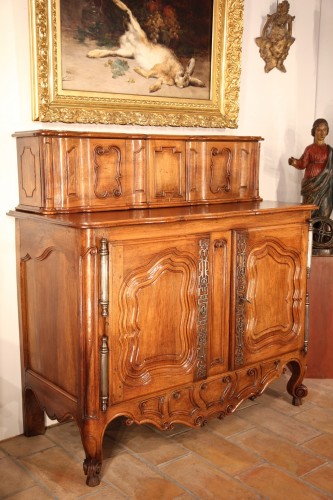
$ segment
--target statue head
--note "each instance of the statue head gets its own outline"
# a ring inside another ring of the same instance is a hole
[[[311,131],[311,134],[314,138],[315,136],[315,132],[317,127],[322,124],[326,125],[327,129],[327,134],[329,131],[329,126],[327,120],[323,118],[319,118],[314,121]]]
[[[288,13],[290,6],[289,7],[289,2],[287,0],[283,0],[282,2],[278,4],[278,11]]]

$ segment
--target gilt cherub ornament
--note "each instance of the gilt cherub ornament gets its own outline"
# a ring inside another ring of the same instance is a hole
[[[289,2],[286,0],[281,1],[283,2],[277,4],[277,11],[271,15],[267,15],[267,20],[263,28],[261,37],[256,38],[256,43],[260,49],[260,55],[265,62],[265,72],[267,73],[274,68],[286,73],[284,62],[289,52],[290,46],[294,43],[295,39],[292,35],[292,23],[296,17],[289,14]]]

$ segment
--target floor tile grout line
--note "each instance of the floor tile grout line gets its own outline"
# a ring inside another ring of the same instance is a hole
[[[309,439],[314,439],[320,436],[324,431],[315,427],[314,426],[304,422],[302,422],[296,419],[296,416],[292,416],[282,413],[270,408],[270,410],[283,416],[287,418],[290,418],[294,420],[297,420],[297,422],[309,428],[309,429],[318,433],[318,435],[311,438]],[[295,445],[301,445],[309,440],[305,440],[306,441],[294,442]],[[267,427],[262,426],[262,428],[269,430],[273,433],[277,434],[279,436],[275,431],[270,429]],[[243,417],[245,416],[240,416],[241,419],[248,421]],[[332,412],[332,416],[333,418],[333,414]]]
[[[25,466],[23,462],[20,460],[24,458],[25,457],[17,457],[10,455],[7,457],[18,467],[32,479],[35,483],[34,485],[16,492],[14,493],[17,494],[22,493],[28,489],[30,489],[35,486],[39,486],[44,491],[54,500],[58,500],[58,497],[53,494],[48,488],[43,481],[38,478],[29,468]],[[31,456],[35,454],[36,453],[29,455],[25,455],[27,456]],[[13,494],[12,492],[10,496],[14,495]],[[41,452],[36,452],[39,453]]]
[[[80,459],[76,453],[74,453],[60,443],[56,441],[53,440],[52,437],[48,437],[55,443],[56,446],[82,466],[82,481],[85,481],[86,478],[83,467],[84,457]],[[102,473],[101,473],[100,477],[101,481],[100,485],[104,486],[111,487],[116,491],[126,498],[126,497],[125,493],[105,477],[104,478]],[[102,470],[103,472],[103,470],[104,460],[102,460]],[[94,488],[90,488],[88,485],[87,488],[91,489],[95,489]],[[77,427],[77,429],[79,435],[79,430]],[[78,499],[82,497],[80,496],[79,495]],[[64,424],[60,424],[62,425],[66,425],[66,423]],[[90,492],[89,495],[91,496]]]
[[[256,452],[252,451],[251,453],[254,453],[262,462],[259,464],[253,466],[248,469],[244,470],[242,473],[238,474],[237,477],[241,474],[247,473],[251,470],[253,470],[266,464],[271,466],[272,468],[280,470],[281,472],[285,472],[289,476],[302,483],[304,482],[307,487],[314,488],[314,484],[303,481],[302,476],[298,476],[287,469],[276,464],[266,459],[260,455]],[[209,464],[218,470],[221,471],[228,476],[233,479],[236,477],[216,466],[211,462],[207,461],[204,457],[191,450],[189,451],[193,454],[199,456],[200,460],[207,462]],[[236,444],[245,451],[249,453],[249,448],[244,448],[240,444]],[[321,465],[323,466],[331,463],[326,459],[325,463]],[[299,448],[299,445],[293,445],[297,448]],[[325,494],[331,492],[324,491]],[[242,485],[246,484],[241,481]],[[287,440],[284,441],[288,442]]]
[[[320,471],[320,469],[322,469],[328,466],[332,466],[333,469],[333,463],[331,462],[326,462],[321,464],[312,470],[305,473],[300,477],[304,478],[309,475],[314,473],[315,472]],[[333,485],[332,487],[332,496],[333,494]]]
[[[116,443],[119,445],[128,453],[133,456],[141,462],[148,466],[148,468],[157,473],[169,482],[175,484],[183,490],[188,494],[198,500],[202,500],[194,494],[183,485],[176,480],[169,476],[159,469],[159,466],[154,464],[140,455],[140,454],[132,450],[123,443]],[[184,455],[183,455],[177,459],[179,460],[190,454],[190,451]],[[112,468],[112,463],[111,466]]]
[[[329,490],[324,490],[313,484],[306,481],[301,478],[303,477],[296,476],[285,469],[277,465],[273,465],[269,462],[266,462],[266,464],[261,464],[257,467],[259,468],[263,467],[266,465],[271,465],[274,469],[278,470],[283,473],[284,473],[292,479],[296,480],[298,482],[304,486],[312,492],[320,493],[322,495],[328,495],[326,494],[332,495],[332,499],[333,497],[333,492],[327,491]],[[247,471],[246,471],[236,476],[242,481],[241,476],[246,474],[249,472]]]
[[[178,457],[173,460],[175,462],[180,460],[187,456],[191,455],[197,458],[198,461],[204,463],[217,471],[222,473],[222,475],[226,476],[230,479],[234,481],[235,477],[208,460],[206,458],[194,451],[185,447],[182,443],[175,443],[179,446],[183,448],[187,451],[187,454]],[[236,481],[239,485],[248,490],[248,485],[242,482]],[[141,460],[141,456],[131,450],[128,451],[135,454],[137,458]],[[159,464],[159,466],[154,466],[158,468],[166,464],[166,462]],[[145,458],[143,461],[148,464],[152,464],[148,460],[147,462]],[[167,478],[171,477],[167,475]],[[171,479],[175,481],[172,477]],[[184,486],[181,487],[184,488]]]
[[[274,433],[274,437],[286,443],[294,446],[297,448],[301,447],[304,444],[325,434],[326,433],[322,432],[318,436],[312,437],[308,440],[304,442],[300,442],[298,443],[292,442],[285,437],[270,429],[259,424],[257,425],[253,424],[253,426],[235,433],[228,435],[229,436],[222,435],[213,429],[210,429],[210,431],[221,437],[221,436],[225,439],[230,440],[254,430],[258,430],[263,433],[269,436]],[[248,423],[251,423],[251,421],[248,421],[244,418],[241,419]],[[311,454],[311,450],[305,450]]]
[[[161,469],[151,462],[143,457],[138,453],[132,450],[124,444],[120,442],[118,444],[109,434],[109,437],[114,443],[119,445],[123,449],[131,455],[134,456],[143,463],[144,463],[152,470],[161,475]],[[185,456],[191,454],[197,457],[201,461],[202,461],[231,478],[234,479],[235,477],[218,467],[213,463],[209,461],[199,454],[187,448],[180,443],[175,443],[188,452],[175,460],[179,460]],[[301,477],[291,473],[286,468],[282,468],[262,457],[255,452],[256,458],[262,460],[262,463],[248,469],[241,474],[243,474],[265,463],[280,470],[281,472],[285,472],[296,480],[300,480]],[[171,439],[175,441],[177,437],[183,433],[178,433],[173,436],[166,437],[165,439]],[[217,433],[210,429],[206,429],[209,431],[228,441],[226,437],[221,436]],[[174,479],[166,474],[165,478],[173,483],[175,483]],[[59,445],[64,451],[68,453],[67,449],[57,443],[54,444]],[[313,488],[313,485],[306,482],[307,487]],[[247,486],[246,483],[240,482],[241,487]],[[180,484],[176,484],[183,489],[184,491],[184,485]],[[300,444],[295,444],[293,443],[296,448],[298,448]],[[194,495],[189,490],[185,492]],[[78,460],[77,454],[73,456]],[[268,429],[264,428],[263,429],[268,433]],[[112,483],[110,481],[110,486],[114,487]],[[239,447],[239,444],[232,443]],[[249,452],[245,447],[244,451]],[[281,439],[281,438],[277,433],[276,435]],[[54,442],[50,436],[49,438]],[[122,494],[124,493],[120,490]],[[285,439],[286,442],[289,442]]]
[[[116,445],[123,449],[124,451],[138,459],[146,465],[152,470],[159,473],[161,472],[156,465],[140,456],[140,455],[132,450],[123,443],[117,442],[109,435],[109,439],[113,441]],[[68,453],[78,461],[79,459],[77,455],[71,453],[63,446],[59,443],[55,442],[57,446],[61,448],[67,453]],[[111,486],[115,488],[112,482],[108,480],[102,476],[102,480],[107,482]],[[124,495],[123,491],[117,488],[122,495]],[[170,482],[170,477],[165,477],[169,480]],[[106,458],[102,463],[103,468],[103,462],[107,460]],[[184,486],[180,487],[184,490]],[[115,457],[111,457],[110,460],[111,460]],[[176,481],[172,480],[171,481],[173,483]],[[191,493],[192,497],[193,495],[192,491]],[[186,455],[182,455],[182,457],[184,456]],[[190,452],[186,453],[189,454]]]

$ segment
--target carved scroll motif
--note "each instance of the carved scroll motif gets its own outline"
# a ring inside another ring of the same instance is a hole
[[[223,191],[227,193],[231,190],[231,173],[230,169],[231,159],[231,150],[228,148],[223,148],[220,150],[214,147],[211,150],[211,157],[210,168],[211,172],[210,179],[210,190],[214,195]],[[219,177],[224,170],[225,172],[225,177],[224,181]]]
[[[179,417],[183,416],[187,416],[191,418],[200,408],[195,399],[194,390],[194,386],[190,386],[173,392],[171,394],[167,400],[168,416],[175,420]]]
[[[140,402],[139,405],[140,414],[143,416],[152,415],[150,416],[156,417],[160,419],[164,418],[164,404],[165,398],[162,394],[162,396],[158,396],[150,398],[147,399]]]
[[[101,146],[97,146],[94,151],[95,173],[95,180],[94,191],[97,198],[119,197],[122,195],[121,174],[121,153],[118,147],[112,146],[105,148]]]
[[[197,367],[197,374],[196,372],[197,379],[202,379],[206,377],[207,373],[207,348],[208,326],[208,296],[209,274],[208,256],[209,254],[209,239],[201,239],[199,242],[199,258],[198,281],[198,331],[197,354],[198,358]]]
[[[236,232],[236,250],[237,254],[236,269],[236,308],[235,312],[236,320],[236,330],[235,359],[235,366],[238,367],[243,365],[244,361],[244,343],[245,321],[246,286],[247,286],[246,274],[247,254],[247,243],[248,233],[245,231]]]

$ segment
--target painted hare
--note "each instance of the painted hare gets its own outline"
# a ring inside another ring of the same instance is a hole
[[[202,81],[196,78],[192,77],[195,65],[195,59],[191,58],[188,65],[185,69],[172,50],[160,44],[156,44],[149,41],[146,34],[141,28],[139,23],[130,10],[121,0],[112,0],[117,6],[128,14],[129,20],[127,31],[120,37],[119,44],[119,48],[111,50],[104,50],[98,49],[89,51],[87,56],[91,58],[96,58],[112,56],[118,56],[126,58],[133,58],[138,65],[135,69],[136,72],[146,78],[157,78],[157,82],[149,88],[150,92],[154,92],[162,88],[162,84],[184,88],[190,85],[198,87],[204,87],[205,85]]]

